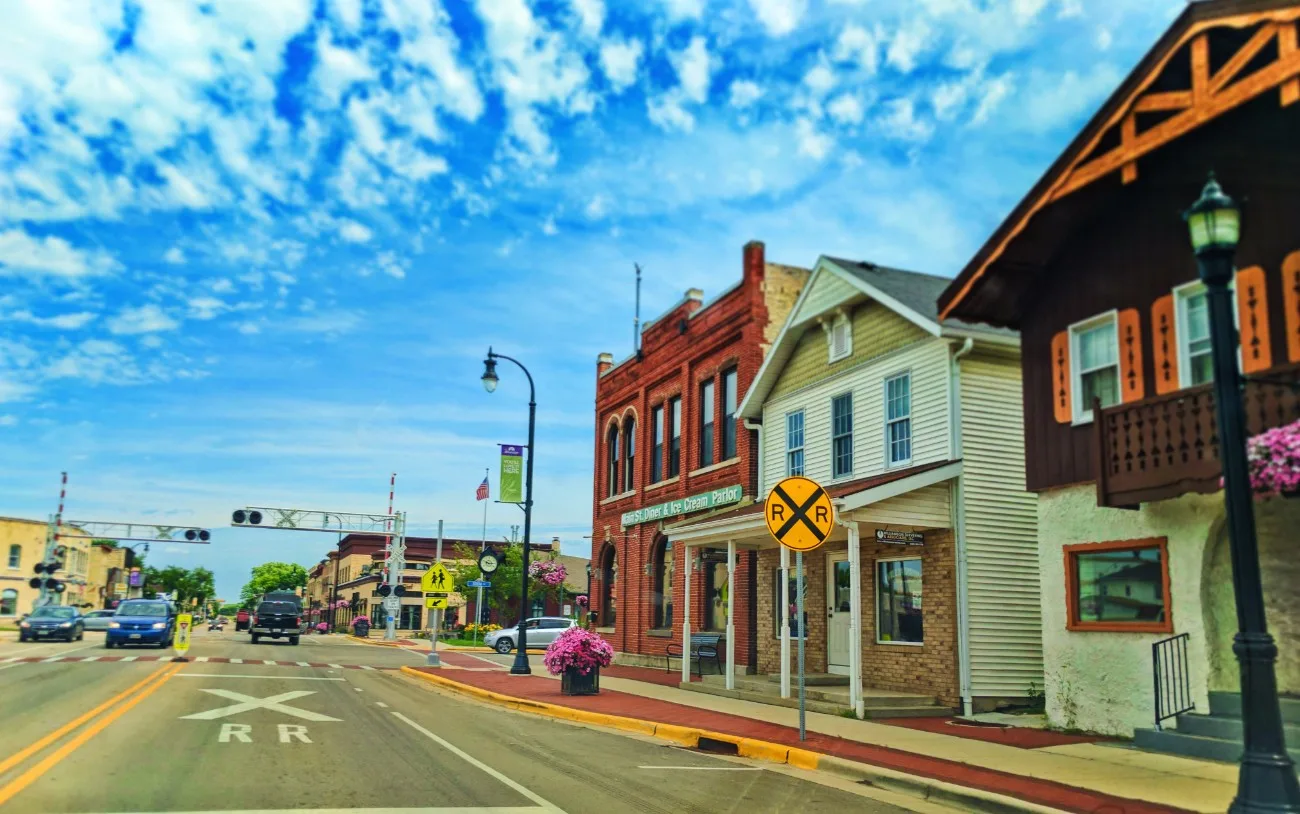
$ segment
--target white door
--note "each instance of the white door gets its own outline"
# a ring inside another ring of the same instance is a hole
[[[827,651],[828,673],[846,675],[850,674],[850,608],[850,566],[846,552],[828,553],[827,581],[826,592],[828,609],[827,620]]]

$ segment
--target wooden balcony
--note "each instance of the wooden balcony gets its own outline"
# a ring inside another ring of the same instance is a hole
[[[1135,508],[1141,503],[1169,499],[1188,492],[1212,493],[1218,490],[1222,472],[1219,453],[1213,385],[1207,384],[1096,411],[1097,489],[1099,505],[1120,508]],[[1245,385],[1244,403],[1248,431],[1251,435],[1300,419],[1300,391],[1280,384],[1250,382]],[[1300,381],[1300,364],[1275,368],[1259,376],[1285,381]]]

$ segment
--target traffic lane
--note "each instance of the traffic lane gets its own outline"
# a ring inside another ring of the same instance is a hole
[[[6,809],[17,814],[84,812],[231,811],[429,806],[431,787],[438,790],[436,805],[448,807],[535,807],[537,803],[451,751],[432,747],[428,739],[375,703],[343,676],[370,673],[322,668],[287,669],[250,664],[190,663],[150,696],[70,754],[10,800]],[[401,782],[371,782],[381,768],[384,776]]]
[[[242,632],[232,635],[209,634],[202,640],[195,638],[188,656],[195,658],[202,656],[230,658],[239,658],[247,662],[263,660],[353,665],[366,665],[377,668],[394,668],[426,664],[427,653],[397,648],[346,642],[344,636],[303,636],[296,647],[284,641],[264,640],[253,646],[248,634]]]
[[[0,762],[146,679],[165,666],[157,663],[25,663],[0,673]],[[0,781],[6,776],[7,772],[0,775]]]
[[[825,785],[817,773],[786,772],[787,767],[707,754],[633,736],[512,711],[468,699],[403,674],[363,673],[346,676],[358,698],[422,727],[497,770],[569,814],[606,814],[629,811],[663,814],[693,812],[744,811],[748,814],[795,811],[834,814],[847,811],[889,814],[915,810],[934,810],[933,805],[902,807],[879,797],[896,797],[827,778]]]
[[[78,641],[67,642],[61,639],[50,639],[46,638],[21,642],[16,639],[0,640],[0,662],[13,657],[32,657],[43,654],[47,656],[58,650],[78,649],[98,647],[103,645],[104,633],[97,631],[86,631],[82,640]]]

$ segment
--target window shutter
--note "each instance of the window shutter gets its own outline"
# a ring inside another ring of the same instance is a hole
[[[848,350],[848,336],[849,324],[847,320],[842,318],[835,322],[832,329],[832,356],[838,358],[847,354]]]
[[[1152,306],[1153,359],[1156,378],[1155,391],[1159,396],[1179,390],[1178,343],[1174,313],[1174,299],[1172,294],[1166,294],[1155,301]]]
[[[1236,272],[1236,289],[1240,328],[1240,337],[1243,373],[1253,373],[1269,369],[1272,365],[1271,349],[1270,345],[1265,273],[1262,267],[1254,266]]]
[[[1300,361],[1300,250],[1288,255],[1283,262],[1282,269],[1288,359],[1292,362]]]
[[[1068,331],[1061,331],[1053,337],[1051,344],[1052,394],[1055,420],[1059,423],[1071,423],[1073,419],[1071,388],[1072,384],[1070,360],[1070,344]]]
[[[1127,309],[1119,311],[1117,328],[1119,341],[1121,389],[1121,402],[1126,403],[1136,401],[1145,397],[1145,390],[1140,322],[1140,315],[1137,309]]]

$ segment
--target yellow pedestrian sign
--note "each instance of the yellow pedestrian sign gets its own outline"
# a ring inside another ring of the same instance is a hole
[[[426,608],[431,609],[437,609],[444,610],[448,608],[449,598],[444,594],[439,596],[430,596],[426,597],[425,604]]]
[[[829,494],[816,482],[801,476],[792,476],[784,479],[777,484],[767,498],[765,505],[765,518],[770,532],[781,545],[798,552],[814,550],[823,544],[830,535],[834,526],[834,510]]]
[[[190,644],[193,622],[191,614],[178,614],[176,622],[176,628],[173,645],[175,653],[179,657],[184,657],[188,651]]]
[[[427,593],[447,593],[452,591],[454,582],[451,574],[441,562],[436,562],[422,575],[422,590]]]

